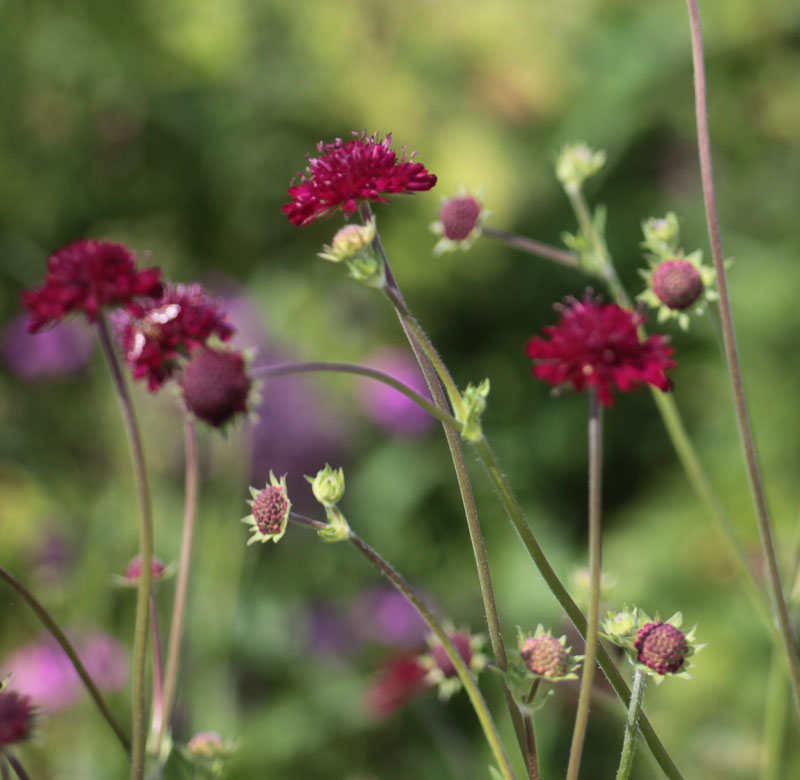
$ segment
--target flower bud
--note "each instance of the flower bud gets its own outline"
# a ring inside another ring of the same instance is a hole
[[[134,588],[138,586],[142,571],[142,559],[141,555],[137,555],[128,563],[123,577],[115,576],[114,581],[118,586]],[[151,585],[156,585],[168,577],[171,572],[159,558],[153,556],[151,559]]]
[[[252,508],[252,513],[241,520],[251,526],[250,531],[253,534],[246,544],[250,545],[258,541],[264,543],[270,540],[277,543],[285,533],[291,508],[291,503],[288,497],[286,487],[286,474],[279,481],[270,470],[270,481],[263,490],[258,491],[250,487],[252,499],[248,502]]]
[[[236,351],[205,348],[194,352],[191,359],[183,370],[180,383],[186,408],[200,419],[214,427],[222,427],[238,413],[248,413],[248,398],[252,385],[252,381],[247,372],[243,353]]]
[[[683,311],[692,306],[702,295],[704,291],[704,284],[700,273],[696,267],[686,260],[680,259],[669,259],[659,264],[653,272],[652,279],[652,289],[660,301],[672,310]]]
[[[643,246],[661,257],[666,253],[673,253],[677,250],[679,239],[679,223],[676,213],[671,212],[662,218],[650,217],[641,224],[644,238]]]
[[[682,670],[690,651],[686,636],[680,629],[670,623],[659,621],[647,623],[639,630],[634,646],[638,653],[638,661],[661,675],[668,673],[677,673]]]
[[[333,469],[326,463],[325,467],[317,472],[316,477],[305,476],[306,480],[311,483],[314,496],[317,501],[324,506],[331,506],[336,504],[340,501],[345,489],[345,484],[343,471],[342,467],[337,470]]]
[[[549,678],[559,678],[567,674],[569,660],[567,651],[563,644],[555,637],[546,634],[536,637],[530,637],[523,642],[520,651],[520,656],[527,667],[532,673]]]
[[[481,419],[487,405],[486,399],[490,391],[490,382],[488,378],[476,386],[469,384],[464,392],[462,400],[462,409],[457,409],[456,417],[463,425],[461,433],[462,438],[467,441],[476,442],[483,438]]]
[[[605,152],[592,150],[586,143],[574,143],[564,146],[557,157],[556,166],[556,176],[567,191],[579,191],[585,180],[596,174],[604,166],[606,159]]]
[[[476,226],[481,212],[481,204],[473,197],[468,195],[463,197],[456,197],[446,200],[441,207],[439,214],[439,220],[442,226],[444,237],[452,241],[461,241],[467,238]]]
[[[376,234],[376,223],[373,216],[365,225],[349,224],[340,229],[335,235],[331,245],[322,246],[324,251],[317,256],[332,262],[339,262],[352,259],[370,250]]]

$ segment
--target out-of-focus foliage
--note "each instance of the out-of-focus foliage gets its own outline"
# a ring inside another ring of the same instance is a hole
[[[609,165],[588,190],[609,208],[609,241],[624,281],[637,293],[641,218],[677,211],[687,252],[707,245],[695,152],[692,82],[686,8],[668,0],[499,0],[489,3],[442,0],[301,0],[0,1],[0,324],[17,316],[19,291],[40,283],[47,253],[78,236],[108,237],[148,254],[177,282],[201,278],[221,293],[246,296],[247,334],[265,361],[301,358],[359,361],[385,346],[403,346],[402,332],[385,302],[314,256],[340,225],[338,218],[295,229],[280,213],[289,183],[317,142],[359,130],[390,132],[440,178],[435,190],[377,208],[379,227],[404,294],[462,385],[490,377],[492,390],[483,425],[546,551],[564,578],[585,562],[585,398],[568,394],[556,401],[531,376],[522,349],[526,337],[554,320],[551,303],[586,286],[581,276],[479,239],[470,253],[431,258],[438,197],[484,184],[492,224],[555,243],[575,225],[552,171],[554,152],[565,141],[581,139],[608,151]],[[276,379],[265,387],[260,429],[201,439],[203,479],[176,739],[210,728],[239,741],[230,776],[340,780],[485,777],[489,756],[463,696],[442,707],[429,696],[381,723],[364,710],[364,692],[390,648],[352,629],[354,602],[378,577],[343,545],[326,546],[294,526],[279,545],[245,549],[246,488],[288,468],[294,503],[315,512],[300,470],[313,473],[327,461],[347,468],[345,508],[350,523],[431,596],[455,623],[482,627],[480,598],[459,498],[440,431],[390,438],[360,410],[360,380],[319,375],[303,380]],[[786,0],[703,2],[713,144],[724,242],[744,369],[784,567],[793,563],[798,507],[797,362],[800,178],[800,16]],[[770,648],[720,542],[687,485],[647,391],[621,398],[607,416],[604,566],[619,579],[608,607],[634,602],[666,617],[679,608],[707,647],[696,659],[693,682],[677,680],[648,692],[646,709],[687,779],[756,777],[760,760]],[[136,551],[136,510],[126,444],[100,355],[87,366],[66,376],[23,380],[5,361],[0,369],[0,562],[25,580],[73,633],[99,626],[129,644],[134,600],[108,583]],[[757,562],[756,531],[714,330],[708,319],[673,335],[675,395],[733,522]],[[474,481],[507,635],[545,623],[558,635],[568,629],[477,468]],[[124,758],[88,700],[41,720],[38,740],[21,751],[33,777],[124,777]],[[157,554],[177,558],[182,508],[182,436],[174,398],[137,390],[155,494]],[[585,777],[611,777],[622,735],[622,707],[599,691],[587,742]],[[538,720],[544,776],[558,776],[565,766],[576,694],[567,685]],[[38,624],[17,599],[1,594],[0,663],[41,634]],[[484,684],[510,748],[514,742],[494,678]],[[42,546],[56,537],[69,552],[56,568],[42,568]],[[656,776],[642,748],[633,771],[640,778]],[[114,711],[127,723],[127,697],[111,693]],[[168,618],[171,584],[159,591],[164,622]],[[784,769],[788,778],[800,771],[797,748]]]

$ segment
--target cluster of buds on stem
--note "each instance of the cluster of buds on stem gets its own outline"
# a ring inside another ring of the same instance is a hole
[[[336,233],[331,244],[323,246],[323,251],[317,256],[335,263],[345,262],[352,278],[370,287],[383,288],[385,284],[385,272],[382,260],[375,251],[376,225],[375,218],[371,217],[364,225],[352,224],[346,225]]]
[[[314,477],[306,476],[306,480],[312,484],[312,491],[317,501],[324,507],[328,523],[326,527],[319,530],[318,534],[324,541],[331,542],[346,541],[350,536],[351,532],[345,517],[337,505],[344,493],[345,487],[343,469],[334,469],[327,463]]]

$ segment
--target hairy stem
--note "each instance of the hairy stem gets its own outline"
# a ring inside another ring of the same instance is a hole
[[[461,439],[454,427],[440,417],[456,475],[477,570],[485,616],[493,652],[498,666],[504,670],[509,667],[493,587],[487,553]],[[451,404],[461,404],[461,396],[449,372],[425,333],[410,313],[395,279],[377,231],[373,245],[383,261],[387,283],[385,291],[391,301],[422,372],[434,403],[441,413],[449,415],[447,392]],[[507,685],[503,682],[504,698],[522,755],[527,757],[527,743],[526,730],[521,713]],[[365,222],[372,216],[368,202],[362,209],[361,215]]]
[[[130,740],[116,720],[110,711],[100,691],[83,664],[73,646],[65,634],[47,610],[29,590],[5,568],[0,565],[0,578],[15,590],[22,599],[26,602],[43,625],[63,650],[101,714],[114,732],[125,751],[129,752],[131,748]]]
[[[441,644],[457,673],[471,702],[502,775],[507,780],[514,780],[515,776],[490,713],[473,674],[467,666],[446,632],[422,598],[404,577],[369,545],[351,530],[348,543],[375,566],[381,573],[416,609]],[[290,519],[299,524],[319,530],[326,528],[327,524],[291,512]]]
[[[631,698],[625,728],[622,752],[620,762],[615,780],[628,780],[631,770],[635,749],[639,718],[646,682],[646,676],[637,668],[634,675]]]
[[[173,609],[170,626],[164,681],[164,705],[163,716],[159,724],[153,723],[153,727],[158,729],[155,747],[157,755],[169,724],[176,694],[186,608],[186,603],[196,516],[198,470],[196,432],[195,423],[186,411],[184,417],[185,451],[185,488],[183,528]]]
[[[548,587],[582,637],[587,637],[587,620],[554,571],[529,526],[511,488],[501,470],[494,455],[485,438],[473,443],[476,454],[485,467],[509,518]],[[642,714],[640,729],[647,745],[665,775],[672,780],[682,780],[682,776],[653,729],[647,718]],[[597,649],[597,662],[614,690],[627,708],[630,700],[630,691],[622,675],[605,649],[598,642]]]
[[[139,539],[141,562],[141,572],[138,584],[132,662],[131,706],[132,716],[132,738],[130,780],[143,780],[145,771],[145,752],[147,728],[146,717],[146,659],[147,649],[149,600],[151,584],[151,564],[153,553],[153,532],[151,499],[140,432],[132,400],[113,346],[106,318],[102,314],[98,322],[98,332],[121,408],[132,460],[140,513]]]
[[[697,0],[687,0],[691,31],[699,159],[705,208],[713,260],[718,282],[719,304],[726,358],[737,420],[759,532],[763,554],[767,567],[767,579],[774,609],[783,642],[796,709],[800,716],[800,657],[795,636],[789,617],[777,562],[766,496],[754,442],[744,389],[728,291],[712,172],[710,142],[706,102],[706,87],[702,40]]]
[[[585,650],[579,697],[567,772],[567,780],[577,780],[580,767],[589,714],[596,663],[598,636],[601,577],[601,528],[602,506],[602,411],[598,401],[596,391],[592,390],[590,394],[590,409],[588,433],[589,449],[589,546],[590,568],[590,597]]]

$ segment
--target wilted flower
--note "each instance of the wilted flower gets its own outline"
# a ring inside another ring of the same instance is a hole
[[[169,285],[161,296],[140,306],[135,316],[129,313],[120,315],[115,323],[126,360],[135,379],[147,378],[148,388],[153,392],[174,375],[179,366],[179,360],[186,357],[195,349],[206,344],[213,335],[224,341],[230,339],[234,330],[218,303],[208,295],[201,285],[196,283],[189,285]]]
[[[22,300],[31,313],[30,332],[35,333],[47,326],[58,322],[71,313],[82,311],[90,322],[96,321],[102,308],[122,304],[131,306],[138,297],[157,297],[162,293],[161,272],[157,267],[137,271],[133,254],[124,245],[103,241],[83,239],[72,243],[58,250],[48,258],[45,282],[41,288],[23,293]]]
[[[579,392],[587,387],[595,389],[602,404],[609,407],[613,404],[612,387],[627,392],[646,382],[666,392],[671,386],[665,372],[677,365],[670,359],[673,352],[662,335],[652,335],[644,341],[640,340],[637,330],[644,320],[642,316],[613,304],[600,304],[587,292],[582,302],[570,297],[565,305],[556,307],[562,317],[557,325],[544,328],[544,333],[550,340],[534,335],[526,344],[526,354],[535,361],[531,373],[557,387],[569,383]]]
[[[195,351],[181,373],[180,384],[186,408],[198,418],[212,426],[219,428],[231,421],[236,414],[248,414],[248,401],[253,383],[248,373],[244,354],[238,351],[214,349],[206,347]]]
[[[397,154],[390,149],[391,135],[380,141],[377,134],[372,136],[354,133],[355,138],[347,141],[338,138],[332,143],[320,142],[317,147],[319,156],[309,158],[307,169],[288,190],[291,201],[281,209],[294,225],[308,225],[320,217],[327,216],[340,208],[346,215],[355,212],[360,201],[387,203],[386,194],[409,193],[430,190],[436,184],[436,176],[429,173],[422,164],[413,162],[413,154],[407,158],[403,150],[398,160]]]
[[[253,510],[251,514],[241,520],[251,526],[250,531],[253,534],[247,543],[249,545],[259,541],[263,543],[270,540],[276,543],[280,540],[286,531],[291,505],[286,489],[285,474],[279,481],[271,471],[270,482],[260,491],[249,487],[253,499],[248,501]]]

